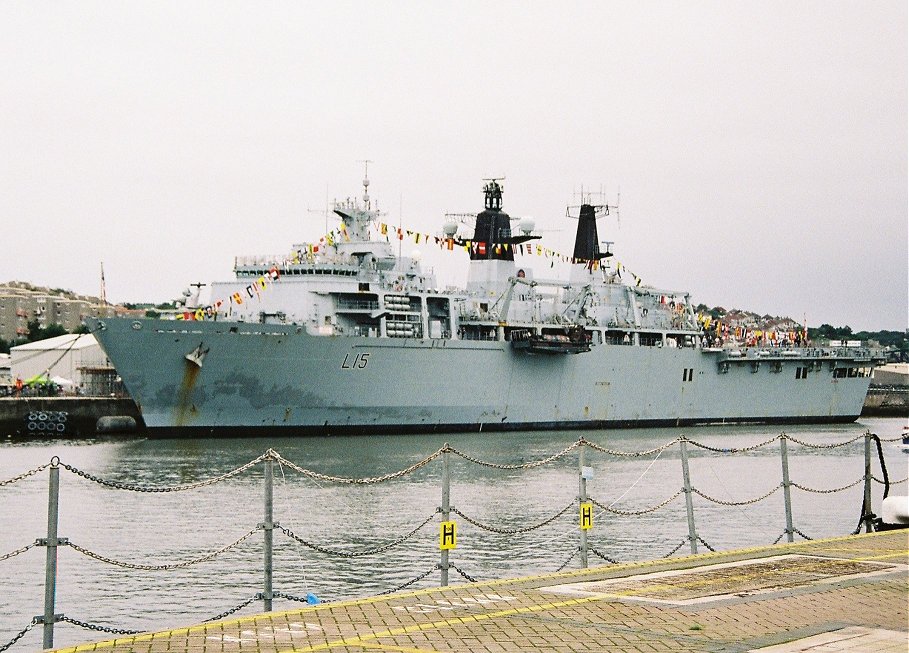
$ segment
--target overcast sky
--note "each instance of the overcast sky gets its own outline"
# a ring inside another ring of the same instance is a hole
[[[393,223],[436,235],[447,212],[481,211],[483,177],[505,176],[504,208],[513,216],[532,215],[550,248],[570,254],[576,224],[563,216],[577,189],[602,187],[612,202],[621,190],[621,218],[600,221],[601,238],[615,241],[616,258],[650,285],[690,291],[694,301],[864,329],[907,328],[907,2],[361,2],[0,2],[0,282],[15,279],[97,295],[102,260],[111,301],[173,300],[191,282],[230,279],[234,255],[285,253],[291,244],[323,235],[325,199],[361,194],[362,159],[370,159],[371,193]],[[447,283],[464,282],[467,255],[424,248],[424,259]]]

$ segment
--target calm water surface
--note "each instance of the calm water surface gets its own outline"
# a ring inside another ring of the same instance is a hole
[[[580,436],[615,451],[645,451],[682,436],[722,449],[747,447],[779,435],[780,427],[720,426],[695,429],[273,439],[143,440],[22,443],[0,443],[0,482],[59,457],[61,462],[107,480],[140,485],[171,486],[209,479],[241,466],[271,448],[301,467],[337,477],[373,477],[404,469],[438,450],[446,442],[477,459],[504,464],[531,463],[563,450]],[[214,485],[182,492],[144,493],[108,488],[61,469],[59,536],[102,556],[135,564],[162,565],[197,559],[234,541],[263,522],[264,466]],[[230,609],[262,590],[262,533],[256,533],[234,549],[191,567],[162,571],[132,570],[98,561],[65,546],[59,549],[56,612],[77,620],[123,629],[160,629],[196,623]],[[352,485],[313,480],[289,468],[275,465],[274,518],[301,538],[327,549],[352,552],[374,549],[403,536],[434,514],[441,501],[442,463],[437,460],[408,475],[380,484]],[[317,552],[275,530],[274,590],[301,597],[311,592],[326,602],[391,590],[432,569],[438,561],[438,516],[402,544],[379,554],[345,559]],[[519,529],[545,521],[577,499],[578,457],[575,451],[549,464],[529,469],[499,470],[451,457],[451,504],[475,520],[502,529]],[[458,517],[458,545],[449,560],[465,573],[479,580],[555,571],[571,558],[567,568],[579,567],[575,506],[551,524],[520,535],[502,535],[479,529]],[[587,494],[601,503],[628,511],[650,508],[671,496],[683,485],[679,449],[677,444],[657,454],[618,458],[587,449],[585,462],[595,470]],[[663,508],[638,517],[620,517],[597,510],[589,545],[619,562],[663,557],[687,537],[685,502],[681,496]],[[691,481],[703,494],[726,501],[741,501],[765,494],[782,481],[779,442],[745,453],[727,455],[689,446]],[[753,505],[725,507],[694,496],[697,534],[717,550],[771,544],[785,529],[782,490]],[[36,547],[0,563],[0,647],[43,611],[45,548]],[[46,535],[48,475],[46,471],[0,489],[0,557]],[[817,449],[788,443],[791,480],[813,489],[832,489],[858,480],[863,474],[863,444],[861,439],[845,447]],[[860,484],[842,492],[821,495],[792,488],[794,526],[813,539],[847,534],[857,526],[863,490]],[[840,443],[870,430],[885,438],[898,436],[904,419],[867,419],[853,425],[789,427],[786,433],[816,445]],[[61,623],[55,629],[56,647],[110,637]],[[907,457],[896,443],[884,444],[884,456],[893,481],[907,477]],[[40,649],[41,629],[36,626],[11,651]],[[437,586],[438,570],[409,587]],[[275,598],[274,610],[290,609],[301,604]],[[873,484],[874,510],[879,513],[882,486]],[[257,600],[237,614],[260,613],[263,604]],[[906,494],[905,482],[892,488],[891,493]],[[872,470],[881,478],[876,452]],[[465,580],[452,569],[452,583]],[[687,542],[676,555],[689,553]],[[591,553],[591,564],[604,563]]]

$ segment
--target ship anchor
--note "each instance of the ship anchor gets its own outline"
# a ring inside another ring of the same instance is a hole
[[[206,347],[203,350],[203,343],[201,343],[193,350],[185,355],[185,359],[196,366],[201,369],[204,359],[209,351],[210,348]]]

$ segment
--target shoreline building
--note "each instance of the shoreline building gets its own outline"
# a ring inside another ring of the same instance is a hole
[[[112,317],[125,312],[125,308],[104,303],[100,298],[78,294],[68,291],[33,286],[27,283],[14,281],[0,285],[0,339],[13,343],[28,336],[28,324],[37,320],[40,327],[45,328],[53,324],[58,324],[66,330],[72,332],[81,326],[85,317]]]

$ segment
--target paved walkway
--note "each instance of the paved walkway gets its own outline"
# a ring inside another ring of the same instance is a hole
[[[909,570],[909,530],[904,530],[639,563],[606,566],[547,575],[410,592],[252,616],[158,633],[142,634],[63,649],[67,652],[102,651],[111,653],[297,651],[428,653],[446,651],[481,653],[524,651],[572,652],[613,651],[645,652],[678,651],[791,653],[797,651],[824,652],[833,651],[906,653],[909,634]]]

